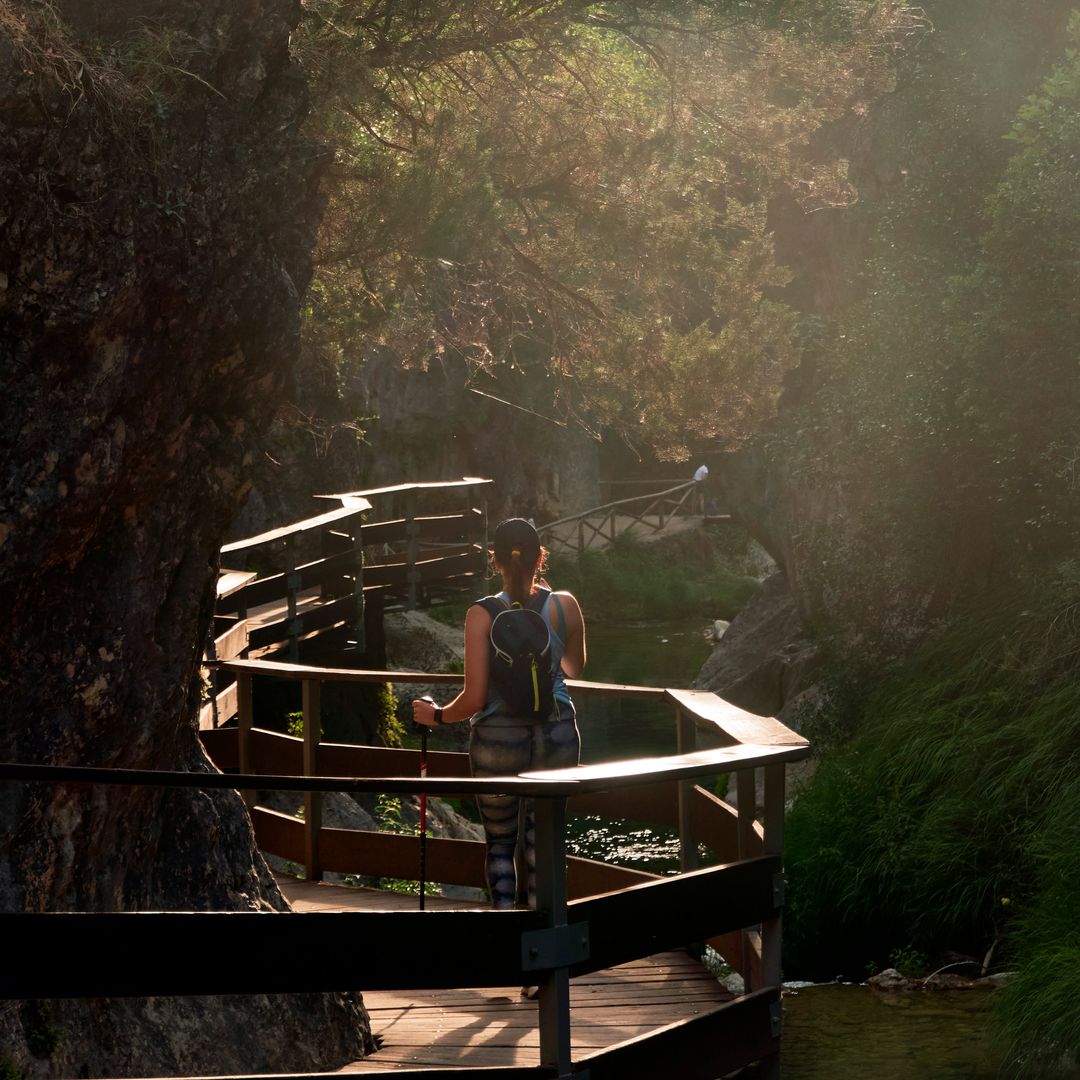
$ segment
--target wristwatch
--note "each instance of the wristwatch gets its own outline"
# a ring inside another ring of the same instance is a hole
[[[434,720],[436,725],[443,725],[444,722],[442,718],[443,710],[441,706],[436,703],[430,695],[426,695],[420,700],[422,700],[432,705],[434,712]]]

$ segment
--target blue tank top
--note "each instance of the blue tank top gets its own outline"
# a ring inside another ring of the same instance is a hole
[[[550,610],[554,594],[550,593],[539,611],[547,624],[550,633],[553,683],[553,695],[559,707],[559,719],[571,718],[575,715],[561,663],[567,645],[550,621]],[[470,723],[475,724],[482,722],[503,726],[531,725],[541,722],[530,718],[506,716],[505,705],[489,680],[487,700],[483,708],[471,718]],[[504,591],[495,595],[509,607],[510,595]],[[559,628],[565,630],[561,608],[557,608]]]

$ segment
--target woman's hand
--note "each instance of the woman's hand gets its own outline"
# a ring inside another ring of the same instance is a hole
[[[419,699],[414,699],[412,703],[414,722],[426,726],[433,727],[437,726],[436,715],[436,705],[434,701],[429,698],[421,698]]]

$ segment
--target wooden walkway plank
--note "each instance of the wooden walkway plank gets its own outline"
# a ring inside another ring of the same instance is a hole
[[[402,990],[363,992],[373,1034],[382,1042],[379,1052],[340,1071],[351,1074],[423,1068],[479,1067],[530,1067],[539,1065],[538,1003],[520,997],[520,986],[482,989]],[[684,952],[673,950],[571,980],[572,1042],[574,1056],[591,1055],[631,1041],[656,1029],[709,1014],[733,998],[697,961]],[[283,892],[297,911],[408,909],[415,906],[418,898],[376,890],[346,888],[320,883],[278,879]],[[468,909],[476,905],[429,896],[427,907],[441,910]]]

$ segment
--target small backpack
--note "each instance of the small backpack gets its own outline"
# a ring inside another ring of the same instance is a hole
[[[490,596],[478,601],[491,615],[489,670],[490,681],[507,708],[508,715],[542,721],[554,718],[557,713],[553,692],[554,682],[552,667],[551,634],[547,621],[540,612],[551,591],[546,589],[538,589],[523,606],[515,602],[509,606],[497,596]]]

